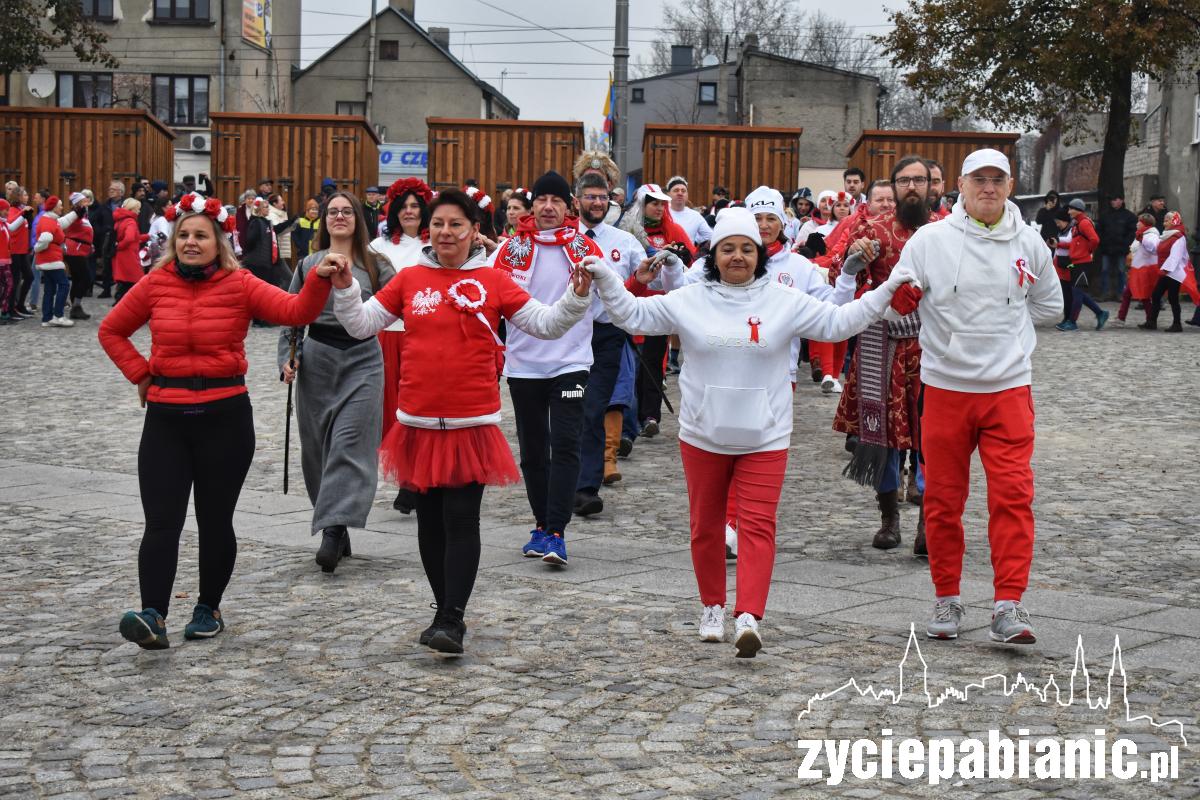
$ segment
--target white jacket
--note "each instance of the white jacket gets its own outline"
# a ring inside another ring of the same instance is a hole
[[[1135,240],[1131,246],[1132,255],[1131,268],[1154,267],[1158,266],[1157,250],[1160,240],[1158,232],[1155,228],[1151,227],[1144,232],[1140,241]]]
[[[735,454],[786,449],[791,441],[793,396],[788,375],[792,339],[797,336],[825,341],[843,341],[880,319],[904,273],[897,269],[888,283],[841,307],[815,298],[764,276],[737,287],[712,281],[689,284],[663,295],[635,299],[624,287],[618,276],[604,265],[593,265],[595,285],[614,323],[631,334],[652,335],[679,334],[686,357],[679,378],[681,396],[679,418],[681,440],[712,453]]]
[[[1190,260],[1185,236],[1177,235],[1168,255],[1159,269],[1162,274],[1180,283],[1186,279],[1186,268]]]
[[[1031,384],[1031,355],[1037,342],[1033,324],[1060,318],[1063,308],[1061,291],[1048,249],[1038,232],[1021,224],[1020,211],[1008,201],[1003,219],[991,230],[967,216],[963,204],[956,204],[949,218],[919,228],[904,246],[897,267],[911,269],[924,295],[920,303],[921,378],[924,383],[947,390],[977,393],[990,393]]]

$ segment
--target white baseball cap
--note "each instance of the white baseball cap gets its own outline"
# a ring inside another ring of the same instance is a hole
[[[658,184],[649,183],[642,186],[638,189],[638,199],[642,199],[648,197],[665,202],[670,202],[671,199]]]
[[[961,171],[962,176],[968,175],[982,168],[991,167],[1001,170],[1006,175],[1011,176],[1011,170],[1008,157],[1003,153],[993,148],[984,148],[970,153],[964,160]]]
[[[728,207],[723,209],[718,213],[711,240],[711,247],[715,248],[723,239],[737,235],[745,236],[750,239],[757,245],[762,246],[762,241],[753,212],[749,208],[735,207]]]
[[[753,214],[764,213],[774,214],[781,222],[785,221],[783,197],[780,192],[765,185],[757,188],[745,197],[746,208]]]

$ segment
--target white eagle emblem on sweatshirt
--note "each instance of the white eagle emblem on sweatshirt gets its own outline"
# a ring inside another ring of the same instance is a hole
[[[411,303],[413,311],[416,315],[426,315],[434,313],[441,304],[443,300],[440,291],[433,290],[428,286],[425,290],[416,292],[413,297]]]

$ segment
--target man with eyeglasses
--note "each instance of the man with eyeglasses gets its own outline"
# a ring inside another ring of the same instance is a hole
[[[599,495],[599,487],[622,480],[616,461],[621,438],[623,409],[611,407],[627,344],[626,334],[612,323],[598,297],[593,298],[592,350],[593,361],[584,398],[584,413],[580,459],[581,467],[576,496],[576,514],[589,515],[603,510],[603,502]],[[579,232],[597,243],[609,267],[626,281],[648,254],[632,234],[604,222],[610,199],[608,180],[599,173],[588,171],[581,176],[574,187],[579,210]]]
[[[927,485],[924,498],[930,566],[937,601],[926,629],[929,638],[956,639],[964,616],[960,584],[965,543],[962,516],[968,495],[972,454],[978,449],[987,480],[989,518],[988,533],[994,576],[994,603],[989,637],[996,642],[1027,644],[1036,641],[1031,619],[1021,603],[1031,568],[1034,538],[1032,453],[1034,449],[1034,411],[1031,390],[1031,358],[1036,342],[1034,323],[1055,320],[1062,312],[1062,298],[1049,251],[1036,228],[1026,226],[1016,205],[1008,201],[1013,185],[1008,157],[995,149],[981,149],[965,158],[958,183],[961,199],[947,220],[914,233],[899,262],[917,275],[909,294],[916,296],[922,321],[920,340],[923,349],[920,430]]]
[[[850,464],[844,473],[865,486],[874,486],[882,523],[871,541],[875,548],[889,550],[901,546],[900,507],[901,472],[905,451],[917,449],[917,400],[920,389],[921,349],[917,339],[921,320],[911,307],[905,315],[873,325],[860,335],[834,421],[834,430],[859,438]],[[927,161],[912,154],[898,161],[890,176],[897,203],[895,210],[881,215],[861,217],[847,236],[848,246],[835,253],[828,272],[831,281],[835,280],[845,259],[857,253],[868,265],[858,276],[859,289],[869,290],[885,283],[911,236],[931,219],[927,199],[930,171]],[[919,515],[913,555],[924,555],[924,519]],[[917,488],[921,489],[922,476],[917,473]]]

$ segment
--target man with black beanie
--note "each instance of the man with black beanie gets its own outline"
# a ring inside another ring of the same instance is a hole
[[[512,397],[520,454],[520,464],[535,522],[530,541],[521,549],[526,557],[539,557],[547,563],[563,567],[567,562],[564,530],[572,515],[581,466],[580,455],[585,393],[592,361],[592,312],[560,339],[540,340],[514,327],[509,327],[504,371]],[[567,217],[573,200],[566,178],[551,170],[536,180],[532,188],[532,214],[522,218],[514,235],[492,254],[491,265],[510,272],[514,281],[540,302],[553,303],[571,289],[572,272],[588,256],[604,257],[596,241],[580,232],[577,217]]]

